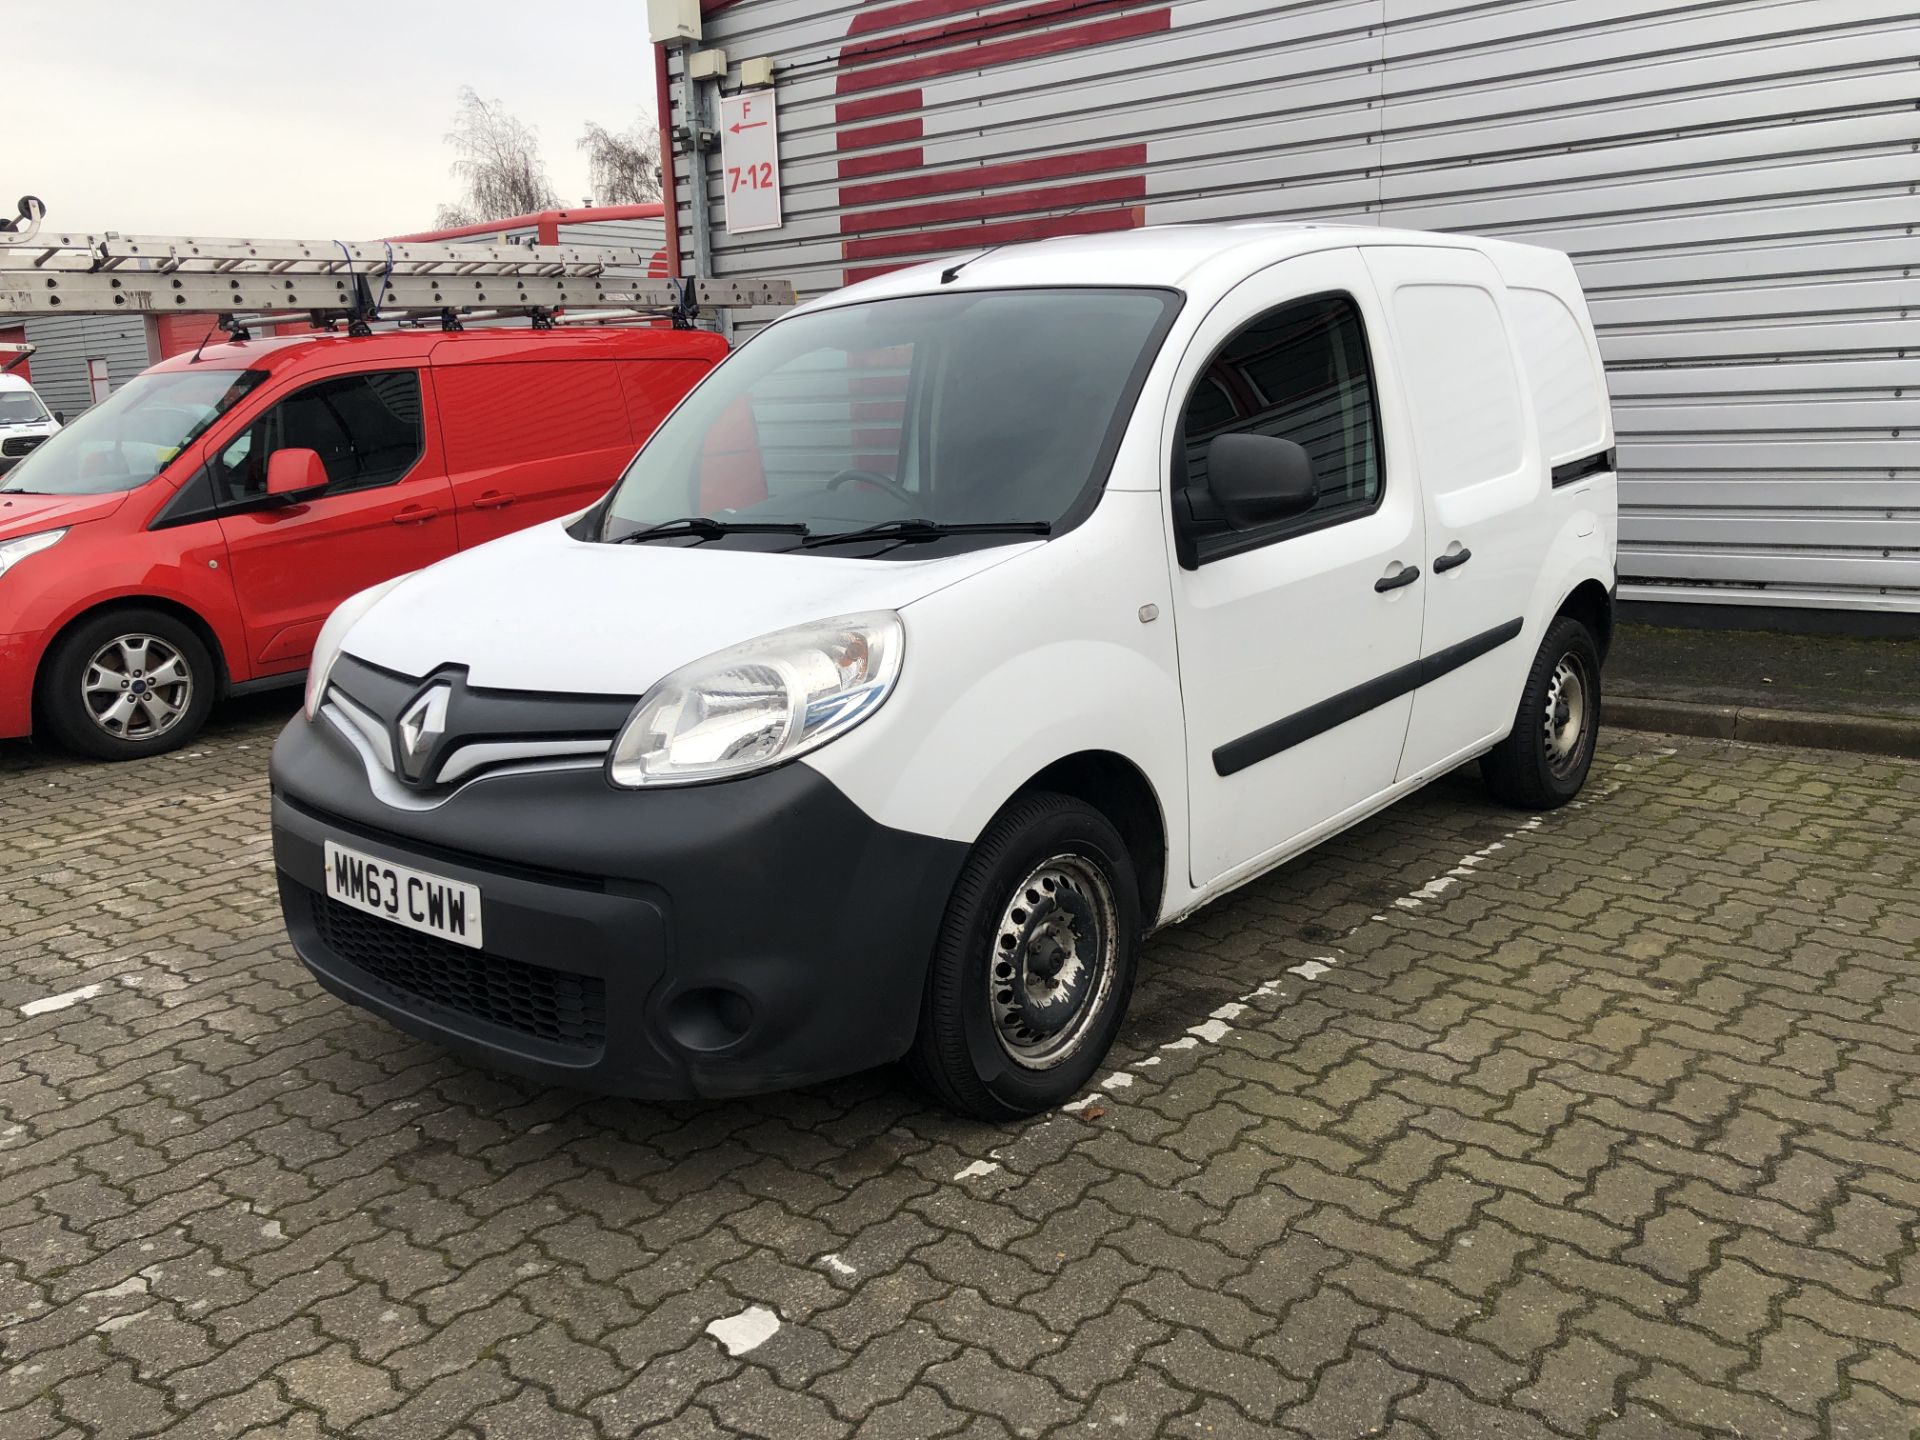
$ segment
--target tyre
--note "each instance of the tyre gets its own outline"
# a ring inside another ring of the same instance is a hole
[[[1089,805],[1055,792],[1018,796],[990,823],[961,870],[936,943],[910,1065],[923,1084],[950,1110],[984,1120],[1008,1120],[1062,1105],[1085,1086],[1109,1050],[1130,997],[1141,936],[1139,885],[1130,856],[1113,824]]]
[[[1575,797],[1583,787],[1593,758],[1599,723],[1601,697],[1599,652],[1593,636],[1580,621],[1562,615],[1552,622],[1530,669],[1511,733],[1481,760],[1482,775],[1492,794],[1507,804],[1531,810],[1554,809]]]
[[[189,625],[163,611],[130,608],[110,611],[84,621],[57,643],[41,674],[38,704],[49,731],[60,744],[76,753],[108,760],[128,760],[164,753],[188,743],[201,729],[214,701],[218,674],[207,647]]]

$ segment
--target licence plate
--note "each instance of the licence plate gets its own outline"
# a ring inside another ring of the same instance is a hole
[[[326,841],[324,845],[325,887],[329,898],[407,927],[474,948],[482,946],[481,894],[477,887],[393,863]]]

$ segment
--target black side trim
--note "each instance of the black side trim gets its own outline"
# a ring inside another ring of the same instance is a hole
[[[1520,633],[1524,622],[1517,618],[1386,673],[1216,748],[1213,754],[1215,772],[1224,778],[1351,720],[1439,678],[1506,643]]]
[[[1553,487],[1558,488],[1595,474],[1611,472],[1616,469],[1616,452],[1612,447],[1555,466],[1552,471],[1551,482]]]
[[[304,682],[307,672],[305,668],[298,670],[279,673],[229,685],[226,695],[231,698],[298,686]]]

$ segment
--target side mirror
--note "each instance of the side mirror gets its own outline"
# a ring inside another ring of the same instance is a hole
[[[1289,440],[1251,433],[1221,435],[1210,443],[1207,453],[1207,489],[1230,523],[1240,530],[1305,512],[1313,506],[1319,495],[1310,455],[1300,444]]]
[[[56,409],[53,413],[53,418],[57,424],[65,425],[65,416],[63,411]]]
[[[321,457],[312,449],[291,448],[276,451],[269,457],[267,475],[267,495],[274,498],[293,499],[323,491],[329,482]]]

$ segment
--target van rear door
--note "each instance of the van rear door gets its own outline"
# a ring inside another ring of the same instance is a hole
[[[1510,726],[1537,633],[1522,636],[1548,540],[1541,530],[1547,481],[1518,356],[1506,314],[1504,285],[1492,262],[1477,250],[1384,245],[1364,252],[1387,313],[1401,386],[1413,424],[1414,454],[1426,511],[1425,603],[1419,687],[1397,778],[1403,780],[1463,756],[1503,733]]]
[[[609,489],[636,449],[615,364],[608,361],[555,358],[436,364],[431,372],[439,407],[450,482],[457,507],[459,542],[463,549],[589,505]]]

